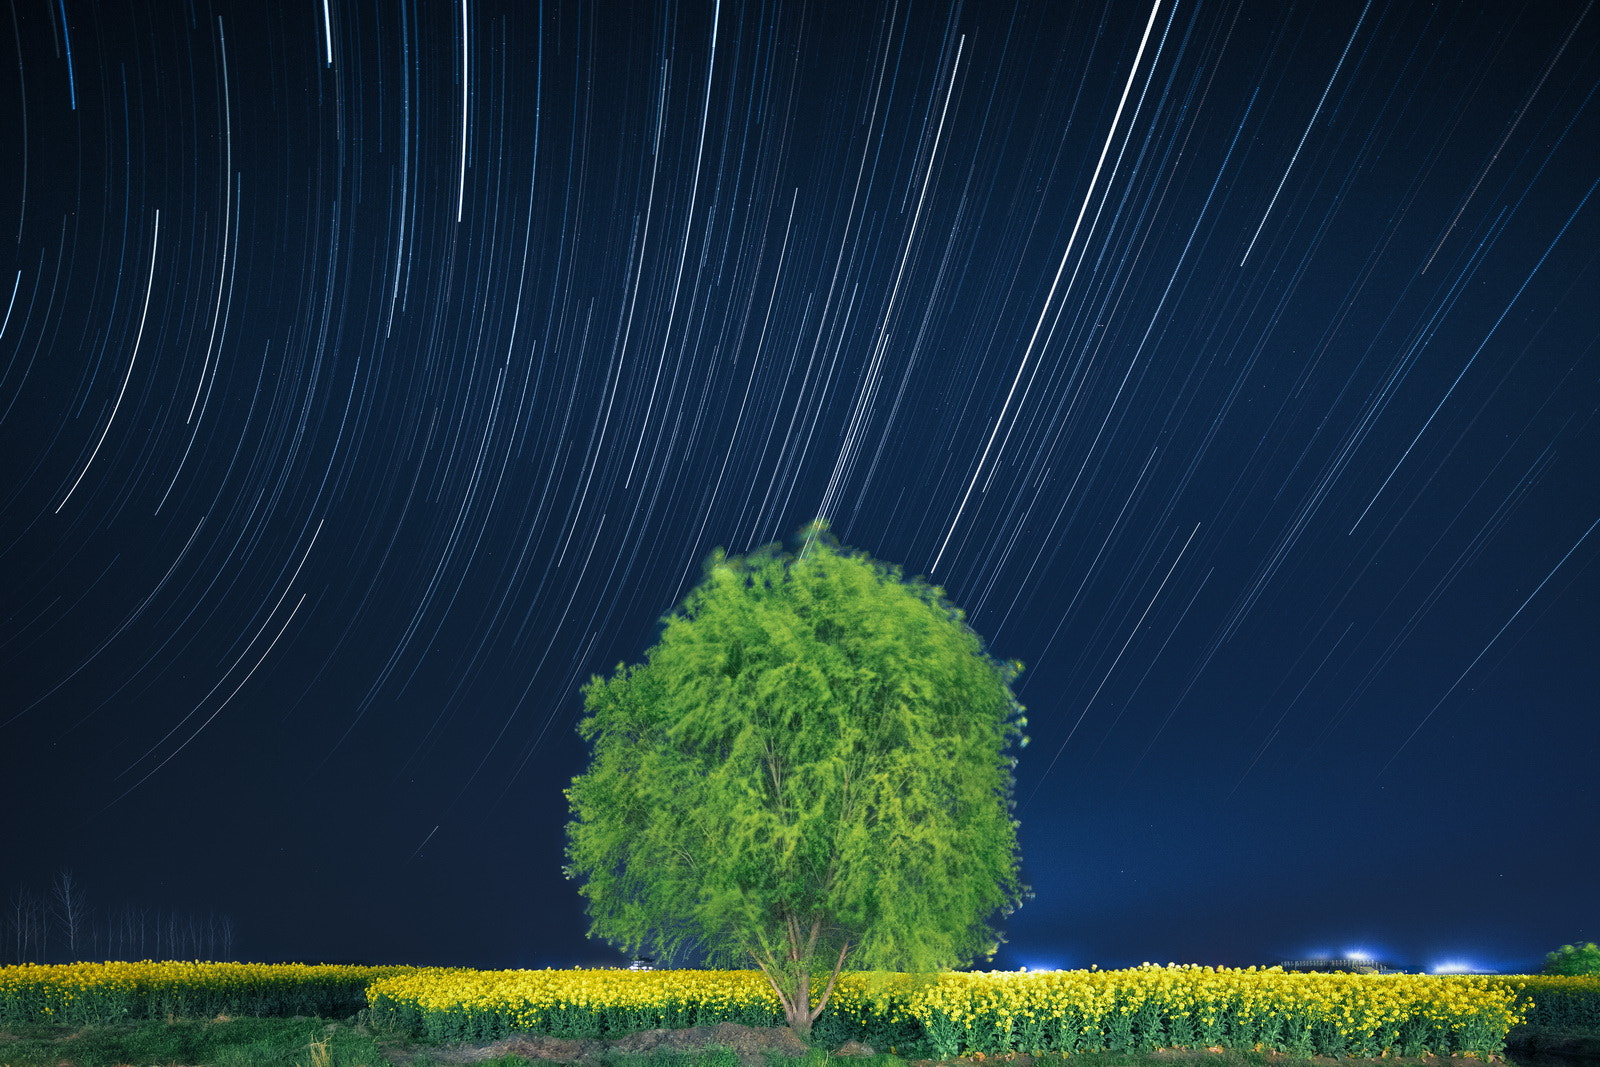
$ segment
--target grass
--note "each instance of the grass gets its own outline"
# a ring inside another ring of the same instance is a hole
[[[120,1067],[182,1064],[212,1067],[384,1067],[387,1061],[372,1037],[353,1028],[316,1018],[221,1018],[208,1021],[149,1021],[86,1027],[42,1025],[0,1032],[0,1064],[4,1067]]]
[[[725,1048],[709,1048],[700,1052],[666,1050],[649,1053],[605,1053],[592,1063],[597,1067],[742,1067],[742,1062],[732,1050]],[[832,1057],[825,1049],[816,1048],[801,1057],[791,1057],[770,1053],[766,1057],[768,1067],[826,1067]],[[852,1057],[845,1061],[851,1067],[907,1067],[906,1059],[886,1054],[870,1057]],[[544,1061],[530,1060],[518,1055],[510,1054],[474,1062],[473,1067],[538,1067]],[[458,1067],[459,1060],[437,1058],[425,1048],[410,1051],[409,1067]]]
[[[0,1067],[302,1067],[387,1067],[392,1062],[403,1062],[409,1067],[457,1067],[463,1060],[446,1047],[385,1039],[383,1046],[366,1028],[321,1018],[220,1018],[207,1021],[181,1020],[133,1022],[84,1028],[47,1024],[0,1030]],[[1260,1052],[1231,1050],[1190,1054],[1088,1053],[1071,1056],[1070,1067],[1314,1067],[1312,1061],[1270,1057]],[[605,1053],[594,1067],[742,1067],[739,1058],[728,1048],[712,1048],[697,1052]],[[838,1058],[817,1047],[801,1058],[768,1055],[768,1067],[827,1067]],[[832,1067],[908,1067],[906,1059],[888,1054],[842,1059]],[[540,1067],[540,1063],[513,1054],[475,1061],[474,1067]],[[970,1067],[1002,1067],[1005,1057],[987,1065],[975,1058],[959,1062]],[[1422,1061],[1386,1060],[1383,1067],[1405,1067]],[[1037,1061],[1040,1067],[1054,1060]]]
[[[401,1052],[408,1067],[455,1067],[461,1063],[444,1048],[420,1043],[386,1041],[383,1046],[364,1028],[323,1018],[287,1018],[145,1021],[85,1027],[44,1024],[0,1030],[0,1067],[168,1067],[182,1065],[210,1067],[387,1067],[391,1062],[383,1049]],[[598,1067],[742,1067],[732,1050],[715,1048],[696,1053],[614,1054],[604,1056]],[[799,1059],[775,1058],[772,1067],[824,1067],[830,1057],[819,1048]],[[474,1067],[537,1067],[538,1063],[513,1054],[475,1061]],[[850,1067],[905,1067],[905,1060],[886,1055],[850,1059]]]

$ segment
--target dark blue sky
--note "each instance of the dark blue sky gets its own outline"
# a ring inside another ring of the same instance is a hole
[[[1517,969],[1596,929],[1600,519],[1599,16],[1591,3],[722,3],[155,3],[17,0],[0,23],[1,455],[0,493],[0,890],[39,892],[70,867],[104,919],[123,906],[232,914],[244,956],[541,966],[616,959],[584,938],[578,897],[561,876],[565,783],[582,768],[579,684],[643,652],[714,546],[742,553],[824,515],[842,540],[941,584],[998,656],[1020,659],[1033,740],[1017,770],[1026,876],[1037,897],[1013,918],[999,964],[1262,963],[1320,951]]]

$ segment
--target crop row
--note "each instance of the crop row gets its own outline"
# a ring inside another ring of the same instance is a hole
[[[367,992],[374,1024],[439,1040],[492,1040],[520,1030],[570,1037],[607,1037],[648,1029],[672,1029],[729,1022],[753,1026],[783,1025],[784,1017],[776,995],[758,971],[668,970],[641,971],[589,970],[481,971],[463,969],[419,971],[375,982]]]
[[[878,1047],[923,1046],[936,1057],[974,1054],[1120,1052],[1167,1047],[1259,1048],[1301,1055],[1371,1056],[1500,1052],[1508,1029],[1522,1021],[1527,1007],[1518,989],[1494,978],[1458,976],[1311,974],[1187,967],[1146,967],[1122,971],[952,973],[937,975],[846,974],[816,1029],[823,1042],[859,1039]],[[578,1037],[603,1037],[644,1028],[697,1025],[726,1020],[766,1026],[782,1019],[776,997],[757,972],[699,971],[420,971],[376,981],[368,992],[374,1022],[441,1040],[489,1040],[520,1030]]]
[[[413,968],[283,964],[259,964],[143,961],[0,967],[0,1024],[55,1021],[77,1025],[172,1016],[182,1018],[210,1018],[221,1014],[251,1016],[350,1015],[365,1007],[367,986],[376,979],[407,972]]]
[[[1539,1028],[1600,1033],[1600,978],[1310,974],[1189,967],[1147,967],[1129,970],[1034,973],[845,974],[813,1033],[825,1045],[856,1039],[886,1049],[935,1055],[1133,1051],[1162,1047],[1224,1047],[1339,1056],[1498,1053],[1510,1028],[1525,1020]],[[639,972],[608,970],[477,971],[466,969],[145,962],[0,967],[0,1025],[51,1020],[74,1024],[166,1017],[347,1015],[366,1007],[376,1025],[442,1040],[492,1040],[520,1030],[577,1037],[607,1037],[640,1030],[716,1024],[782,1025],[778,999],[759,972],[674,970]]]
[[[1514,991],[1528,1006],[1527,1022],[1530,1027],[1547,1030],[1584,1033],[1600,1036],[1600,976],[1572,976],[1540,975],[1496,977],[1490,980]]]

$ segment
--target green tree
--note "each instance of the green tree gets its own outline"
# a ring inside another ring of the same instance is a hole
[[[758,965],[777,993],[789,1025],[804,1036],[825,1007],[841,968],[928,971],[965,965],[997,948],[995,922],[1024,899],[1013,815],[1013,745],[1025,744],[1025,720],[1008,684],[1022,665],[994,661],[941,590],[836,543],[820,521],[803,529],[792,553],[773,545],[737,559],[714,552],[701,582],[670,617],[645,662],[589,681],[580,733],[593,747],[591,765],[570,787],[569,876],[581,880],[593,934],[627,951],[732,966]]]
[[[1543,973],[1557,975],[1600,975],[1600,949],[1593,941],[1579,945],[1564,945],[1559,949],[1547,954]]]

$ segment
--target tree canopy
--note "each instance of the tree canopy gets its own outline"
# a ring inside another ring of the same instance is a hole
[[[1593,942],[1578,944],[1568,944],[1547,954],[1543,970],[1545,974],[1564,975],[1600,975],[1600,948]]]
[[[1022,665],[995,661],[941,590],[835,542],[821,522],[804,529],[793,552],[772,545],[739,559],[713,553],[702,581],[669,617],[646,662],[590,679],[580,733],[593,747],[591,766],[570,787],[569,875],[581,880],[594,934],[631,953],[733,966],[756,964],[773,983],[791,1025],[805,1033],[824,1007],[840,968],[929,971],[965,965],[998,945],[995,922],[1023,900],[1013,807],[1013,746],[1025,744],[1024,719],[1009,684]]]

